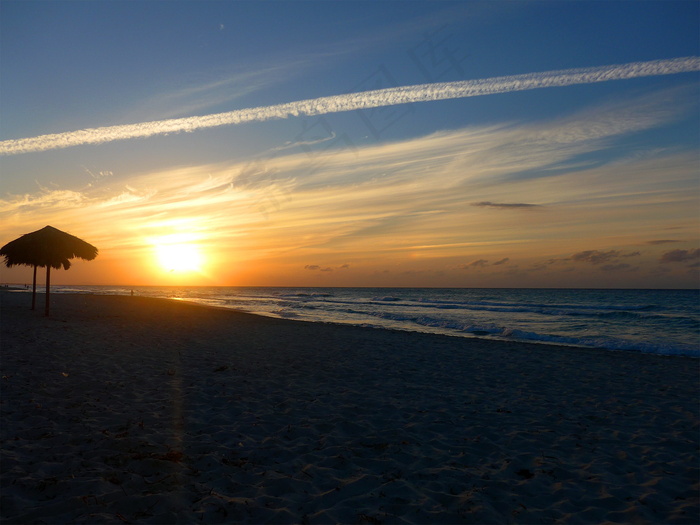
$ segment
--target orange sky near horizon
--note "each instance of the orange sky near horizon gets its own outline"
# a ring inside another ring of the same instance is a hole
[[[594,127],[597,135],[608,120],[595,113],[591,117],[552,122],[547,126],[494,129],[468,128],[349,151],[330,151],[324,157],[293,154],[275,158],[251,176],[249,164],[226,163],[179,167],[135,175],[113,187],[109,172],[89,180],[83,188],[68,191],[44,188],[38,195],[15,196],[3,201],[3,243],[49,224],[97,245],[101,253],[92,263],[75,260],[71,270],[52,272],[52,284],[270,286],[574,287],[691,288],[697,283],[696,197],[685,190],[694,178],[692,155],[671,153],[657,159],[632,158],[612,166],[584,168],[546,180],[525,178],[496,186],[491,181],[508,176],[513,163],[536,168],[552,146],[536,137],[554,136],[566,128],[572,150],[581,151],[592,141],[586,130]],[[31,268],[3,268],[0,277],[2,283],[30,283]],[[325,169],[312,172],[312,163],[322,163]],[[598,191],[597,180],[605,181],[605,190]]]
[[[696,288],[700,287],[700,34],[698,1],[584,2],[394,1],[390,2],[90,2],[0,1],[0,173],[0,245],[50,224],[98,247],[98,258],[51,273],[51,284],[153,286]],[[0,283],[30,284],[32,268],[0,266]]]

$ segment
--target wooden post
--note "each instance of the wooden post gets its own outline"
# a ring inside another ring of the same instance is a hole
[[[45,312],[45,316],[49,316],[50,306],[50,268],[51,268],[50,264],[47,264],[46,283],[46,289]]]
[[[37,265],[34,265],[33,270],[33,285],[32,300],[32,304],[31,309],[33,310],[35,309],[36,295],[36,285],[37,269]]]

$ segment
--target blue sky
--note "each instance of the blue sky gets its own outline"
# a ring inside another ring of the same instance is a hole
[[[694,71],[626,79],[261,121],[1,156],[0,209],[2,243],[49,223],[91,241],[101,249],[100,257],[57,277],[65,282],[191,284],[495,286],[696,286],[698,281],[698,72]],[[694,1],[598,2],[229,2],[187,1],[132,2],[4,1],[0,5],[0,141],[185,117],[195,117],[378,89],[700,56],[700,4]],[[159,271],[154,252],[168,242],[200,253],[200,268]],[[24,278],[23,270],[3,270],[3,282]],[[141,271],[123,269],[127,260],[140,262]]]

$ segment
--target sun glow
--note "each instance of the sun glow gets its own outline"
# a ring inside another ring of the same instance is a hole
[[[167,272],[185,273],[186,272],[202,272],[202,268],[204,261],[201,253],[197,244],[189,242],[171,242],[164,241],[155,244],[155,251],[158,262],[163,270]]]
[[[201,270],[201,256],[196,246],[189,244],[171,244],[169,245],[161,245],[156,247],[159,262],[163,268],[168,271],[197,271]]]

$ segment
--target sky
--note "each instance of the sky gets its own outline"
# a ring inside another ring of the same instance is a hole
[[[71,269],[52,272],[51,284],[282,286],[697,288],[700,283],[700,74],[700,3],[693,1],[457,1],[141,1],[0,1],[0,245],[50,224],[100,248],[94,262],[74,260]],[[31,283],[31,268],[1,266],[0,283]]]

